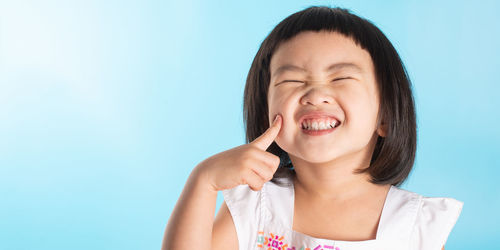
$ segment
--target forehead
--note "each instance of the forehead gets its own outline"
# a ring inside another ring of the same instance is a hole
[[[314,74],[320,74],[323,72],[330,72],[338,70],[347,70],[354,71],[358,73],[367,73],[372,72],[373,66],[370,54],[355,43],[354,40],[336,32],[323,31],[319,32],[310,31],[306,31],[281,44],[272,56],[270,66],[270,71],[273,78],[287,72],[294,72]]]

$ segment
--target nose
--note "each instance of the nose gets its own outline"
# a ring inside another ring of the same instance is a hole
[[[332,96],[326,88],[322,88],[321,85],[315,86],[310,85],[312,86],[311,87],[301,99],[301,104],[305,105],[309,104],[314,105],[329,104],[333,104],[334,101]]]

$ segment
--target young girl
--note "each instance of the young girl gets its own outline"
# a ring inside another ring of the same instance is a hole
[[[461,212],[463,202],[450,198],[425,197],[399,188],[409,175],[414,162],[416,147],[416,121],[410,81],[398,54],[390,42],[380,30],[370,22],[351,13],[345,9],[313,6],[290,16],[277,25],[263,42],[251,66],[244,93],[244,113],[248,143],[212,156],[199,163],[192,172],[168,223],[162,249],[268,249],[272,250],[327,249],[343,250],[380,249],[423,249],[427,250],[442,249]],[[214,221],[217,191],[223,191],[224,201]]]

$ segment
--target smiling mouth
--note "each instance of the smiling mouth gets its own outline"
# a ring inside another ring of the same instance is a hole
[[[307,120],[302,122],[301,125],[301,129],[311,131],[317,131],[333,129],[339,126],[340,124],[341,123],[337,120],[333,119],[329,119],[327,120],[323,120],[319,121],[315,120]]]
[[[328,134],[333,132],[337,129],[336,128],[340,126],[340,122],[335,120],[333,121],[316,123],[316,122],[311,123],[305,122],[301,124],[301,130],[304,134],[314,136],[318,136]]]

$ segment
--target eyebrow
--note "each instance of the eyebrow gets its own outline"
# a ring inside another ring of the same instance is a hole
[[[336,63],[332,64],[325,68],[324,72],[331,72],[336,70],[345,69],[351,69],[359,72],[363,72],[362,68],[356,64],[347,62],[343,62],[339,63]],[[307,72],[307,70],[298,66],[290,64],[286,64],[281,66],[276,70],[275,71],[273,75],[273,78],[278,76],[284,72],[286,71]]]

